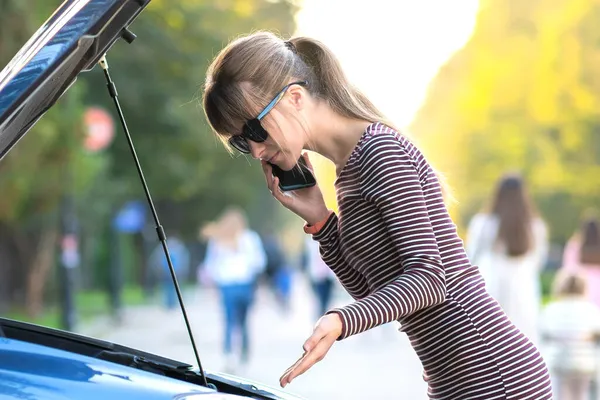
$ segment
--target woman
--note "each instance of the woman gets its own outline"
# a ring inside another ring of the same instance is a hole
[[[486,292],[484,282],[476,267],[471,266],[445,206],[438,178],[419,150],[404,136],[391,126],[369,100],[348,82],[338,61],[328,48],[316,40],[299,36],[286,42],[269,33],[260,32],[237,39],[224,48],[209,67],[203,102],[209,124],[220,138],[239,150],[261,160],[268,187],[279,202],[306,221],[305,231],[320,243],[321,255],[356,302],[331,310],[318,321],[313,333],[304,344],[304,355],[279,378],[284,387],[324,357],[334,343],[391,321],[400,321],[422,363],[429,380],[429,396],[434,399],[551,399],[551,390],[547,369],[537,349],[508,319],[499,306]],[[311,150],[329,158],[337,167],[336,190],[340,215],[328,210],[318,185],[285,195],[278,188],[278,178],[273,178],[269,162],[289,171],[296,163],[304,150]],[[385,55],[370,55],[369,62],[387,62]]]
[[[538,322],[541,292],[539,272],[546,260],[548,248],[546,226],[538,216],[524,186],[522,178],[515,174],[508,174],[500,179],[488,211],[476,215],[471,221],[468,232],[467,250],[472,263],[478,266],[485,280],[488,291],[499,303],[512,322],[535,343],[538,344]]]
[[[588,215],[583,221],[581,225],[580,232],[576,234],[570,239],[565,248],[563,256],[563,265],[562,269],[568,272],[580,273],[586,278],[588,289],[588,298],[600,307],[600,221],[593,215]]]
[[[238,363],[245,364],[249,361],[250,343],[247,318],[254,295],[254,291],[257,278],[264,269],[266,263],[265,256],[261,241],[257,234],[247,228],[244,216],[238,209],[230,209],[224,213],[218,222],[203,230],[203,234],[208,240],[205,258],[203,265],[206,277],[217,285],[221,293],[225,320],[224,341],[223,345],[226,358],[225,370],[233,373]],[[241,339],[241,353],[238,359],[233,353],[233,342],[234,334]]]

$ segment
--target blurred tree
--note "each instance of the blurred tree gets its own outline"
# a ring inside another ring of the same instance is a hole
[[[268,29],[287,35],[293,32],[296,7],[291,1],[265,0],[186,0],[173,3],[162,0],[153,0],[131,28],[140,37],[132,45],[119,41],[109,53],[111,71],[149,185],[165,226],[195,236],[198,225],[211,218],[224,207],[232,203],[256,212],[255,221],[273,217],[273,203],[264,186],[261,169],[243,157],[230,157],[209,131],[198,103],[207,66],[218,50],[235,36],[258,29]],[[85,133],[81,124],[81,113],[87,105],[101,105],[116,116],[100,70],[96,69],[83,75],[53,109],[49,111],[0,164],[0,275],[10,278],[0,280],[0,307],[10,303],[28,303],[31,314],[39,311],[45,285],[55,257],[59,201],[66,191],[65,166],[72,165],[74,172],[74,191],[84,236],[83,273],[88,274],[86,264],[95,264],[105,269],[109,248],[107,232],[116,211],[129,199],[143,199],[143,193],[119,124],[114,142],[103,154],[87,154],[79,144]],[[2,0],[0,4],[0,66],[6,65],[23,44],[62,1],[58,0]]]
[[[84,85],[75,86],[28,134],[0,163],[0,186],[2,193],[0,200],[0,260],[0,274],[4,277],[0,291],[0,307],[12,302],[25,305],[30,315],[35,316],[41,311],[44,298],[44,289],[53,265],[58,235],[58,205],[67,188],[66,169],[69,165],[78,171],[78,178],[73,187],[81,192],[86,190],[87,183],[91,182],[99,166],[96,160],[78,156],[83,152],[79,144],[83,136],[81,127],[82,95]],[[53,2],[45,2],[38,7],[35,1],[7,0],[0,2],[0,65],[6,65],[54,8]]]
[[[459,208],[463,223],[482,206],[489,196],[497,178],[507,170],[519,170],[525,175],[544,217],[549,222],[553,240],[562,242],[570,235],[577,224],[581,210],[592,205],[600,207],[600,113],[600,77],[596,72],[600,64],[600,2],[593,0],[556,0],[551,2],[510,0],[483,0],[475,29],[470,40],[440,71],[430,86],[427,100],[409,129],[439,168],[446,173],[460,203]]]
[[[289,1],[253,0],[220,1],[188,0],[174,3],[162,0],[154,0],[130,28],[139,38],[132,44],[118,42],[108,55],[111,75],[117,86],[121,103],[152,195],[165,228],[178,230],[189,239],[196,239],[199,225],[215,217],[228,204],[237,204],[252,212],[251,221],[259,224],[276,216],[273,202],[265,187],[261,169],[246,157],[230,156],[210,131],[199,103],[206,70],[213,57],[233,37],[259,29],[267,29],[289,36],[295,29],[293,17],[297,8]],[[134,198],[143,199],[143,194],[127,143],[119,126],[116,137],[109,151],[110,170],[95,183],[97,196],[90,196],[85,203],[91,218],[85,218],[89,230],[101,229],[123,203]],[[91,89],[87,93],[87,103],[101,105],[116,114],[106,91],[103,74],[98,69],[82,77]]]

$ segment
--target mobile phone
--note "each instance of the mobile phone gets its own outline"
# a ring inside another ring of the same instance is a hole
[[[313,175],[307,166],[305,159],[301,156],[296,165],[292,170],[286,171],[283,170],[276,165],[270,164],[272,168],[272,172],[275,177],[279,178],[279,188],[283,191],[291,191],[311,187],[317,184]]]

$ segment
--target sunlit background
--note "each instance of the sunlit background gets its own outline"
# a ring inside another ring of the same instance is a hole
[[[362,90],[384,113],[391,120],[406,132],[426,98],[428,87],[442,65],[468,41],[475,25],[479,4],[478,0],[468,0],[457,2],[448,2],[441,0],[429,0],[417,2],[376,0],[369,2],[367,6],[340,0],[306,0],[296,16],[297,26],[296,34],[319,38],[336,53],[352,83]],[[335,179],[335,168],[326,160],[317,156],[318,176],[323,183],[329,207],[336,208],[335,195],[332,185]]]
[[[336,53],[350,80],[423,150],[431,163],[446,179],[455,200],[448,203],[461,236],[467,241],[469,222],[489,204],[499,178],[509,171],[521,172],[535,209],[548,228],[548,254],[534,274],[541,291],[540,307],[555,299],[550,287],[564,263],[564,247],[576,235],[583,215],[600,207],[600,5],[596,0],[561,0],[546,2],[515,0],[373,0],[367,1],[317,0],[153,0],[131,27],[138,37],[133,44],[117,43],[108,54],[111,71],[158,212],[169,236],[181,238],[191,258],[180,277],[204,366],[217,371],[227,365],[221,351],[222,311],[217,291],[202,271],[206,242],[200,231],[232,205],[245,211],[251,228],[264,237],[276,237],[284,258],[276,275],[262,277],[250,321],[253,347],[251,364],[236,373],[276,386],[279,375],[301,354],[301,345],[314,324],[316,303],[307,272],[300,267],[304,237],[301,222],[271,199],[258,164],[249,158],[228,154],[210,131],[199,104],[206,68],[217,52],[232,38],[261,28],[278,32],[284,38],[302,34],[320,39]],[[178,311],[164,310],[164,288],[153,265],[157,243],[154,225],[100,70],[87,72],[0,163],[0,314],[7,317],[75,331],[196,364]],[[420,364],[404,335],[392,324],[336,344],[331,354],[311,372],[288,388],[310,399],[426,399]],[[61,2],[57,0],[0,0],[0,68],[4,66]],[[334,169],[328,161],[318,158],[315,172],[330,207],[335,208]],[[332,305],[348,304],[351,300],[337,284]],[[290,308],[282,308],[282,291],[289,289]]]

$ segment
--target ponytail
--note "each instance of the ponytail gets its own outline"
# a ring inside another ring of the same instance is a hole
[[[399,132],[401,131],[359,90],[349,82],[337,58],[329,48],[319,41],[308,37],[296,37],[286,41],[270,32],[257,32],[251,35],[240,37],[229,44],[222,50],[209,67],[203,96],[204,110],[212,128],[227,147],[227,139],[249,119],[254,118],[247,110],[259,109],[265,106],[264,99],[273,96],[292,80],[304,80],[308,82],[307,89],[313,97],[325,102],[336,114],[351,119],[373,122],[381,122]],[[436,175],[446,199],[450,192],[443,176],[436,171]],[[253,90],[248,91],[243,89],[242,84],[249,84]]]
[[[350,84],[338,60],[331,50],[320,41],[306,37],[297,37],[288,40],[294,47],[296,53],[306,65],[313,75],[309,79],[309,90],[313,95],[326,101],[335,112],[344,117],[375,122],[379,121],[393,127],[380,110],[359,90]]]

